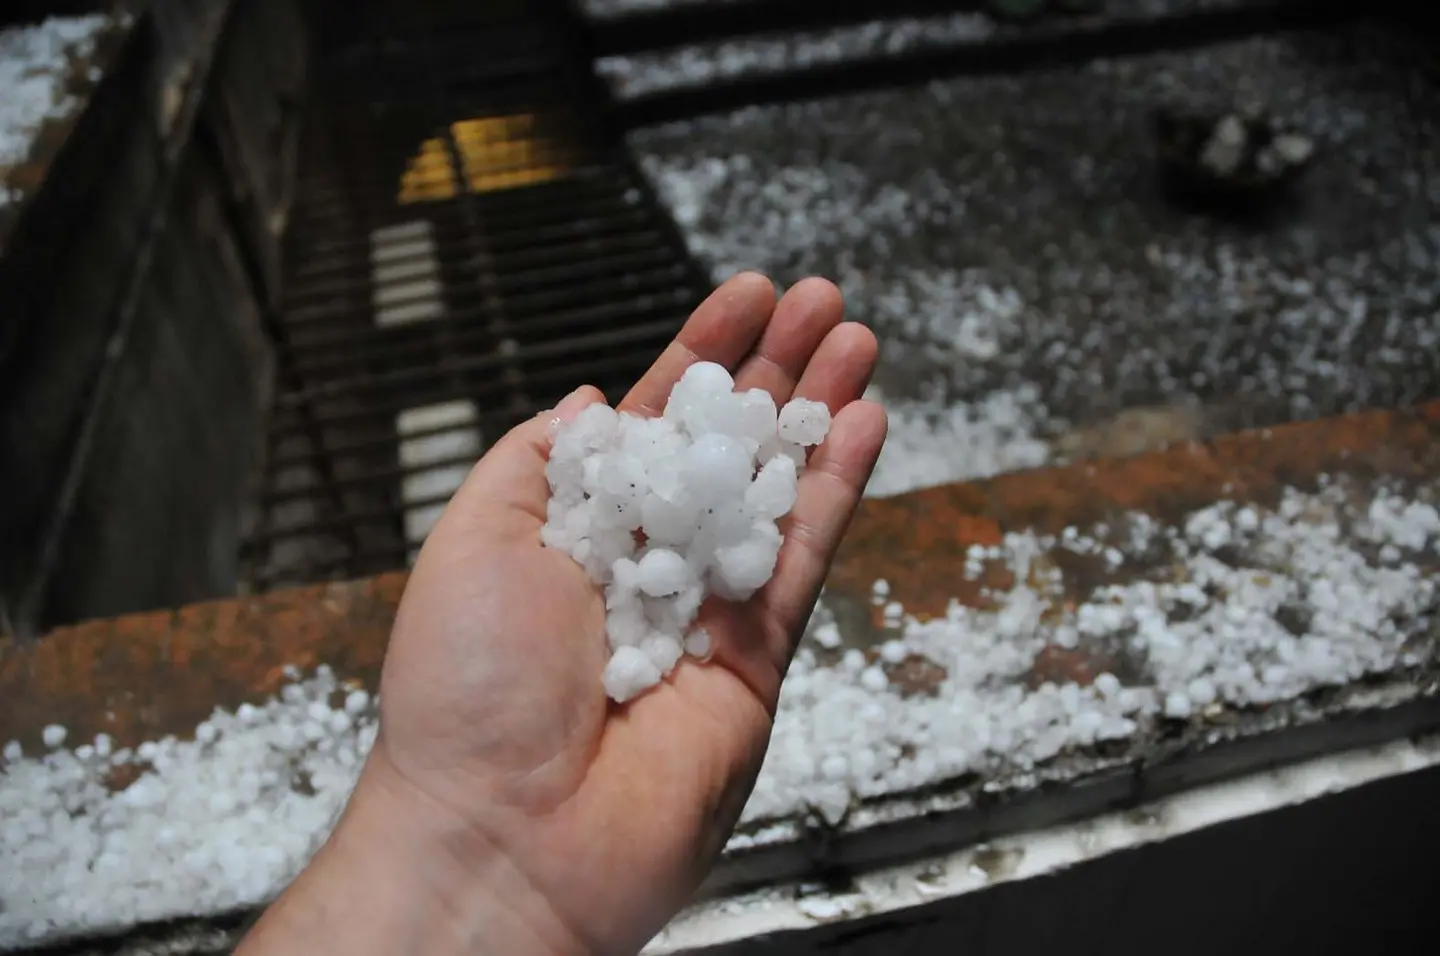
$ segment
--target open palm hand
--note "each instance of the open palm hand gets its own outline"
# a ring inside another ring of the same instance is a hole
[[[661,686],[620,708],[608,701],[600,680],[607,652],[603,596],[577,563],[539,542],[548,492],[544,471],[553,418],[569,419],[603,395],[591,387],[575,392],[552,413],[518,426],[491,449],[457,493],[419,556],[399,612],[383,677],[381,734],[359,790],[384,790],[410,813],[438,821],[455,860],[484,869],[480,881],[503,905],[509,951],[634,953],[692,894],[731,831],[762,762],[784,671],[885,438],[884,410],[860,399],[876,361],[876,339],[863,325],[843,322],[839,291],[820,279],[799,283],[776,304],[771,282],[748,273],[728,281],[701,305],[665,353],[618,407],[638,415],[658,415],[681,372],[696,360],[715,361],[733,370],[738,388],[764,387],[780,405],[794,396],[826,402],[835,417],[832,431],[802,474],[796,508],[781,524],[786,536],[773,580],[744,605],[708,601],[699,618],[714,640],[714,657],[704,665],[687,659]]]

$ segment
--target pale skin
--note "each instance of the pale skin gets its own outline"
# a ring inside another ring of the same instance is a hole
[[[240,956],[505,953],[520,956],[589,956],[636,953],[690,898],[731,832],[763,759],[784,672],[886,436],[885,412],[860,397],[874,369],[878,345],[868,328],[843,320],[840,294],[831,283],[811,278],[794,286],[777,302],[768,278],[741,273],[712,293],[618,408],[656,416],[685,367],[698,360],[716,361],[733,370],[739,388],[764,387],[780,404],[795,396],[826,402],[835,418],[828,440],[811,455],[772,581],[745,605],[708,602],[700,617],[716,644],[710,662],[683,661],[667,683],[620,708],[607,700],[599,679],[606,656],[603,599],[578,564],[539,543],[548,489],[543,475],[553,419],[567,420],[604,396],[588,386],[505,436],[476,465],[422,549],[399,609],[382,677],[380,734],[344,816],[328,843],[242,942]]]

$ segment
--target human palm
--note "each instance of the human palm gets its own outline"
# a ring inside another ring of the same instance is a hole
[[[839,292],[820,279],[799,283],[776,305],[770,280],[748,273],[726,283],[700,306],[675,341],[618,407],[640,415],[657,415],[683,369],[696,360],[718,361],[735,371],[738,388],[762,387],[781,404],[795,395],[826,402],[835,415],[833,428],[804,473],[773,580],[748,603],[708,602],[700,616],[716,648],[708,664],[684,660],[666,683],[620,708],[607,701],[600,679],[606,656],[604,600],[598,589],[566,554],[539,544],[548,492],[544,470],[553,418],[568,419],[603,396],[592,388],[573,393],[555,412],[516,427],[482,459],[452,501],[420,554],[399,611],[381,686],[381,731],[372,764],[437,814],[450,816],[497,855],[526,895],[535,934],[555,949],[610,953],[636,950],[696,888],[733,826],[762,761],[784,670],[883,441],[886,421],[880,407],[859,400],[875,363],[876,342],[864,326],[842,322]]]

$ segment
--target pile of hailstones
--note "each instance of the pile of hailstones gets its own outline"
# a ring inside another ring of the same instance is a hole
[[[746,601],[772,577],[783,538],[775,522],[793,508],[807,447],[821,444],[830,429],[830,414],[825,404],[796,398],[780,409],[765,390],[734,391],[734,381],[722,366],[704,362],[691,365],[673,389],[662,418],[642,418],[596,403],[556,430],[546,474],[552,494],[541,542],[569,554],[605,592],[610,657],[602,678],[608,696],[622,704],[661,682],[686,653],[703,660],[710,653],[710,636],[694,626],[701,603],[710,593],[729,601]]]

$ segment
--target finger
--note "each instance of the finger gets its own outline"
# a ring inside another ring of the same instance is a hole
[[[845,406],[835,418],[829,437],[816,451],[800,479],[798,500],[788,519],[785,537],[774,575],[761,597],[775,625],[771,638],[779,643],[769,648],[775,667],[783,674],[802,626],[811,612],[836,551],[858,505],[885,440],[887,425],[884,407],[872,402],[858,400]]]
[[[829,437],[812,455],[800,483],[801,494],[791,514],[782,523],[787,540],[778,561],[775,575],[762,598],[779,625],[775,632],[779,645],[770,649],[772,660],[782,672],[796,631],[807,618],[855,503],[848,506],[837,529],[825,525],[822,507],[834,506],[835,496],[821,496],[819,505],[805,497],[807,487],[829,488],[836,479],[837,455],[844,453],[839,444],[847,439],[838,414],[862,395],[870,380],[878,355],[878,344],[872,331],[857,323],[843,323],[828,333],[803,373],[795,391],[796,396],[825,403],[836,416]],[[875,459],[862,456],[855,460],[839,458],[850,471],[840,469],[839,478],[857,478],[856,503],[873,467]],[[884,439],[886,426],[883,408],[879,408],[879,436],[873,453],[876,458]],[[815,539],[821,531],[835,534],[834,542]],[[793,536],[801,545],[793,548],[789,541]],[[873,417],[875,411],[865,411],[860,414]],[[786,567],[795,562],[799,571]]]
[[[751,351],[770,319],[775,307],[774,286],[767,277],[753,272],[744,272],[732,277],[715,290],[694,312],[673,341],[617,407],[621,410],[649,417],[660,415],[673,387],[688,366],[698,361],[712,361],[732,369]]]
[[[501,533],[517,530],[534,533],[536,523],[545,522],[549,489],[545,474],[555,421],[569,422],[590,404],[605,401],[603,393],[588,384],[574,391],[550,411],[541,413],[514,427],[488,450],[470,472],[447,506],[434,533],[448,533],[447,529],[472,530],[482,522],[490,532]]]
[[[843,298],[835,285],[823,279],[811,278],[799,282],[782,296],[753,354],[744,361],[736,375],[737,389],[761,388],[769,392],[779,405],[789,400],[813,355],[829,333],[840,324],[843,316]]]

